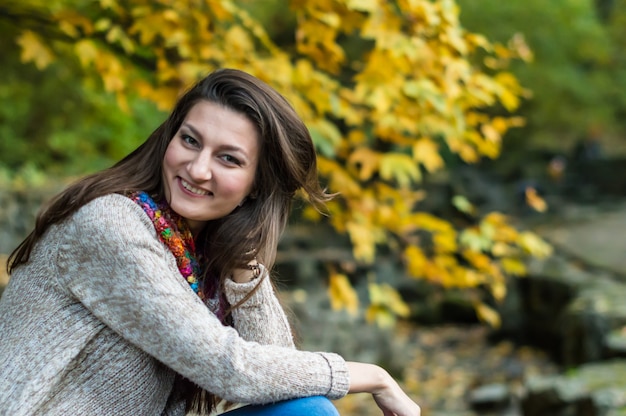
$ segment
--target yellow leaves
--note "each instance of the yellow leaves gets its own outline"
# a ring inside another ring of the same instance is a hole
[[[524,191],[525,199],[527,204],[536,211],[541,212],[545,212],[548,208],[547,204],[544,199],[540,196],[535,188],[530,186],[527,186]]]
[[[393,85],[395,79],[395,84],[399,81],[407,81],[397,76],[406,71],[399,72],[400,69],[407,69],[409,68],[399,68],[407,63],[390,55],[390,51],[384,50],[374,50],[370,53],[363,69],[353,78],[357,83],[356,91],[360,100],[365,100],[369,97],[365,95],[375,87],[381,87],[386,95],[390,95],[397,94],[397,87],[402,87],[402,85]]]
[[[494,80],[502,86],[498,91],[498,95],[501,102],[506,109],[510,111],[513,111],[518,108],[520,101],[519,97],[522,93],[522,89],[514,75],[507,72],[501,72],[495,75]]]
[[[422,250],[418,246],[414,245],[410,245],[404,250],[403,257],[406,264],[406,268],[410,275],[414,277],[419,277],[423,276],[426,265],[428,261]]]
[[[254,47],[249,35],[244,29],[238,26],[233,26],[226,34],[225,40],[230,50],[237,54],[244,54],[253,52]]]
[[[428,172],[434,172],[444,167],[444,162],[439,152],[438,146],[429,138],[421,138],[416,141],[412,147],[413,158],[422,164]]]
[[[67,21],[62,21],[59,23],[59,27],[62,32],[68,36],[72,38],[78,38],[80,34],[76,27],[71,24]]]
[[[501,325],[501,320],[499,314],[493,309],[484,303],[478,302],[474,304],[475,310],[479,319],[489,324],[493,328],[499,328]]]
[[[114,92],[122,90],[125,86],[126,79],[125,74],[125,70],[121,62],[113,55],[103,53],[98,56],[97,66],[101,73],[102,79],[104,83],[104,86],[107,91]]]
[[[501,137],[500,133],[493,125],[487,124],[483,124],[481,127],[481,131],[486,139],[491,142],[499,144],[501,141]]]
[[[509,50],[514,51],[516,55],[515,57],[518,57],[526,62],[531,62],[534,58],[534,53],[528,45],[523,34],[518,32],[519,33],[514,34],[508,43]]]
[[[321,176],[329,178],[329,185],[333,191],[340,192],[344,197],[349,198],[354,197],[359,195],[361,191],[360,185],[352,178],[350,174],[343,169],[337,162],[323,157],[318,157],[318,169],[321,175]]]
[[[332,271],[330,272],[329,280],[328,293],[332,309],[335,310],[345,310],[353,316],[358,313],[359,300],[356,292],[350,283],[346,275]]]
[[[474,250],[464,250],[463,253],[464,258],[468,260],[473,267],[480,272],[490,272],[492,265],[491,259],[486,255],[481,252]]]
[[[408,317],[410,313],[409,307],[403,300],[397,291],[391,286],[387,284],[383,284],[369,283],[368,289],[370,300],[370,305],[366,312],[366,320],[371,323],[377,323],[380,327],[387,328],[392,327],[396,322],[396,316]]]
[[[459,12],[459,8],[457,4],[452,0],[440,0],[437,4],[441,12],[442,18],[446,20],[446,22],[455,27],[458,19]]]
[[[407,228],[407,231],[413,231],[421,228],[429,231],[436,232],[454,232],[452,225],[448,222],[431,214],[423,212],[414,212],[409,216],[409,220],[411,225],[412,226]]]
[[[386,38],[402,32],[401,28],[402,24],[402,18],[395,13],[391,12],[391,8],[389,2],[381,1],[376,9],[368,13],[359,13],[365,16],[361,25],[359,25],[360,35],[365,39],[377,40]],[[384,48],[376,48],[374,50],[379,50]]]
[[[353,247],[354,256],[358,260],[370,263],[374,261],[376,243],[381,241],[384,237],[380,231],[370,224],[355,221],[351,221],[346,224],[346,228],[350,237]]]
[[[429,103],[438,113],[444,113],[449,109],[443,93],[439,87],[432,80],[426,79],[421,79],[419,80],[411,80],[404,82],[402,91],[405,95],[416,100],[422,100],[427,103]]]
[[[510,275],[515,276],[524,276],[526,273],[526,267],[523,262],[518,259],[514,258],[504,258],[501,262],[504,271]]]
[[[551,245],[534,233],[527,231],[520,234],[520,239],[519,243],[522,248],[533,256],[541,258],[544,258],[552,254],[553,249]]]
[[[175,87],[160,87],[156,89],[151,85],[144,82],[136,82],[135,87],[139,95],[155,103],[158,109],[164,111],[170,110],[180,94],[180,89]]]
[[[110,9],[118,13],[122,13],[123,9],[118,3],[116,0],[99,0],[100,4],[103,9]]]
[[[114,26],[110,28],[106,35],[106,41],[112,44],[119,43],[126,53],[132,53],[135,49],[134,43],[130,39],[122,28],[118,25],[114,25]]]
[[[394,153],[388,153],[381,156],[380,161],[380,174],[382,178],[389,181],[394,180],[397,182],[400,187],[409,187],[413,182],[417,182],[421,180],[421,173],[417,165],[410,156],[404,154]]]
[[[369,305],[365,313],[365,317],[368,322],[377,324],[381,327],[390,328],[396,323],[397,317],[407,317],[411,314],[409,307],[394,288],[388,284],[378,284],[371,281],[368,285]],[[359,301],[357,293],[346,275],[331,269],[329,279],[328,293],[332,309],[337,311],[344,310],[354,317],[359,313]]]
[[[478,252],[487,251],[491,248],[492,242],[489,238],[483,235],[476,229],[471,228],[465,230],[461,232],[460,237],[460,241],[461,245],[466,247],[474,251]]]
[[[434,234],[433,238],[433,242],[435,246],[435,251],[438,253],[452,253],[457,251],[456,232],[440,232]]]
[[[369,12],[372,13],[376,11],[379,5],[377,0],[346,0],[346,4],[349,9],[365,12]]]
[[[419,80],[409,80],[404,83],[402,88],[404,95],[405,93],[408,97],[415,98],[427,97],[433,95],[440,94],[440,90],[431,80],[427,79],[423,79]]]
[[[317,63],[323,69],[333,73],[337,73],[341,65],[345,60],[345,54],[342,48],[336,41],[338,35],[338,31],[341,27],[341,19],[339,14],[324,7],[324,5],[317,1],[308,1],[301,9],[303,18],[300,21],[296,31],[296,40],[298,52],[310,58]]]
[[[361,147],[352,152],[348,159],[349,166],[357,171],[359,180],[364,181],[369,180],[379,168],[380,164],[381,155],[377,152],[365,147]]]
[[[471,215],[474,215],[476,210],[473,204],[465,197],[461,195],[455,195],[451,201],[454,207],[461,212]]]
[[[380,153],[366,147],[357,147],[348,157],[348,167],[360,181],[366,181],[372,178],[375,173],[380,173],[380,177],[387,181],[395,182],[402,188],[406,188],[413,183],[421,180],[421,173],[415,159],[425,165],[429,171],[441,167],[443,162],[436,150],[436,145],[428,140],[424,140],[417,143],[414,147],[415,154],[413,159],[404,154],[392,153]]]
[[[339,97],[339,83],[333,78],[315,69],[310,61],[303,59],[298,59],[294,66],[290,66],[289,57],[286,56],[284,64],[285,72],[289,72],[292,82],[288,87],[298,92],[297,98],[292,98],[292,101],[297,100],[302,100],[313,105],[305,109],[301,108],[299,113],[304,117],[309,113],[313,113],[308,117],[312,119],[319,118],[323,118],[325,113],[331,113],[341,117],[354,110],[349,109],[344,100]],[[274,70],[271,75],[275,77],[279,77],[280,73]]]
[[[74,46],[76,53],[83,67],[86,67],[90,64],[96,61],[97,57],[99,53],[94,41],[86,39],[81,39],[83,40],[78,41]]]
[[[75,11],[69,10],[63,10],[55,15],[55,19],[58,23],[60,29],[63,33],[71,38],[78,39],[82,36],[90,36],[94,31],[94,25],[92,21],[84,16]]]
[[[291,0],[290,5],[295,17],[296,52],[277,47],[257,19],[233,1],[182,0],[153,2],[130,0],[122,5],[119,0],[99,0],[87,8],[63,9],[49,18],[69,47],[25,30],[18,40],[24,62],[32,62],[44,69],[55,57],[70,50],[85,69],[99,75],[106,90],[115,93],[122,104],[129,93],[150,99],[162,109],[169,109],[183,88],[217,67],[237,67],[251,72],[284,94],[306,122],[318,152],[318,169],[331,191],[341,195],[328,205],[333,227],[349,235],[358,262],[375,262],[377,245],[400,251],[409,274],[449,287],[487,286],[496,300],[503,296],[502,274],[519,275],[524,274],[523,254],[546,256],[551,248],[533,233],[519,233],[502,217],[491,213],[474,226],[463,230],[433,215],[415,211],[417,203],[426,195],[418,186],[423,176],[445,168],[439,142],[470,164],[486,157],[497,157],[508,130],[524,123],[518,116],[492,116],[489,107],[499,102],[510,112],[517,108],[525,92],[513,75],[505,71],[510,59],[529,59],[533,56],[520,35],[513,38],[508,45],[493,45],[483,36],[467,32],[458,24],[459,11],[454,1],[403,0],[396,2],[377,0]],[[400,299],[386,287],[375,284],[369,288],[372,305],[368,319],[385,325],[406,312]],[[329,291],[334,307],[355,311],[359,302],[346,276],[332,271]],[[452,201],[456,208],[478,221],[476,208],[459,194]],[[486,73],[474,63],[483,56],[493,59],[493,73]],[[527,194],[535,209],[543,209],[538,194]],[[485,321],[496,322],[489,309],[481,309]],[[308,218],[319,219],[319,212],[306,211]]]
[[[491,43],[487,40],[485,36],[478,34],[470,33],[466,33],[465,38],[471,48],[481,48],[487,51],[491,50]]]
[[[480,227],[482,232],[490,238],[497,242],[515,242],[518,238],[518,231],[508,223],[508,220],[506,216],[500,213],[493,212],[486,215],[481,222]]]
[[[505,282],[504,277],[498,272],[493,278],[489,285],[489,289],[494,299],[498,302],[502,302],[506,296],[507,290]]]
[[[94,29],[99,32],[104,32],[108,30],[111,27],[112,23],[111,19],[107,18],[101,18],[96,21],[94,25]]]
[[[159,18],[152,14],[147,7],[137,7],[132,10],[132,13],[135,17],[135,21],[129,30],[129,34],[134,35],[139,35],[139,40],[142,45],[147,45],[151,44],[155,41],[157,36],[166,26],[159,21]]]
[[[37,34],[29,30],[26,30],[18,37],[17,42],[22,49],[20,58],[22,62],[26,63],[30,62],[34,63],[37,68],[41,70],[47,67],[51,63],[54,58],[53,53]]]

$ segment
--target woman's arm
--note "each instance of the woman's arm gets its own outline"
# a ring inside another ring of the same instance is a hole
[[[261,264],[261,275],[254,280],[250,280],[251,270],[236,270],[233,277],[239,281],[227,279],[225,285],[226,296],[231,305],[235,305],[242,300],[258,285],[258,289],[241,305],[232,311],[234,326],[242,337],[247,340],[257,342],[264,345],[276,345],[295,349],[292,333],[288,320],[271,284],[269,272]]]
[[[350,378],[350,384],[349,393],[370,393],[373,397],[379,407],[382,409],[385,416],[420,416],[420,409],[418,405],[404,393],[395,380],[382,368],[372,364],[353,362],[347,362]]]
[[[370,364],[354,362],[348,362],[347,364],[350,375],[350,384],[349,393],[371,393],[374,399],[385,415],[406,416],[420,416],[420,407],[405,394],[394,379],[385,370],[378,366]],[[249,329],[251,333],[264,330],[255,329],[255,324],[259,328],[263,328],[266,324],[268,329],[276,326],[263,322],[268,319],[279,322],[287,322],[269,281],[259,282],[253,275],[250,270],[238,269],[233,274],[232,280],[228,281],[226,288],[236,292],[238,296],[228,301],[241,301],[257,284],[261,285],[252,298],[247,301],[239,311],[246,323],[250,325]],[[262,266],[261,278],[269,279],[266,269]],[[260,339],[265,339],[271,344],[272,337],[260,334]],[[268,312],[276,310],[277,316]],[[254,317],[264,317],[257,321]],[[291,341],[291,335],[289,331],[289,338]],[[287,325],[286,330],[290,330]]]
[[[306,352],[275,346],[266,346],[243,340],[233,328],[223,326],[194,293],[179,273],[173,256],[158,239],[151,222],[139,206],[123,196],[113,195],[97,199],[79,210],[67,226],[68,230],[58,252],[58,283],[96,317],[127,341],[205,389],[229,401],[244,403],[265,403],[299,397],[321,395],[336,399],[346,394],[348,389],[348,374],[345,361],[336,354]]]

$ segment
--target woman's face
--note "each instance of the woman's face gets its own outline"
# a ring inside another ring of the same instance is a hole
[[[254,124],[242,114],[208,101],[200,101],[191,108],[179,129],[169,144],[164,156],[163,165],[163,180],[166,199],[174,211],[186,219],[193,233],[197,234],[207,221],[216,219],[226,216],[245,200],[252,190],[259,154],[259,140]]]

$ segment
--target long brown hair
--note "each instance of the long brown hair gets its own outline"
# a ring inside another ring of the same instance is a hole
[[[251,260],[254,256],[270,270],[274,264],[278,241],[287,223],[293,197],[298,189],[302,189],[310,202],[321,207],[331,196],[320,187],[317,176],[316,157],[314,146],[307,128],[291,106],[280,94],[260,80],[242,71],[231,69],[222,69],[212,73],[189,89],[178,101],[168,118],[138,148],[112,167],[86,177],[71,185],[46,204],[37,216],[34,229],[10,255],[7,267],[9,274],[27,261],[35,245],[50,226],[69,217],[81,207],[97,197],[113,193],[124,194],[135,191],[145,191],[159,199],[163,197],[162,164],[166,149],[191,108],[199,101],[206,100],[243,114],[256,126],[260,144],[259,162],[251,195],[244,204],[225,217],[210,222],[196,238],[198,253],[204,272],[204,279],[217,279],[220,289],[232,270]],[[218,398],[186,381],[182,393],[186,397],[189,411],[206,412],[214,408]]]

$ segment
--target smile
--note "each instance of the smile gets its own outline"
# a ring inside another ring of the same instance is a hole
[[[200,189],[193,186],[181,178],[180,181],[181,181],[181,185],[188,191],[194,194],[203,196],[212,194],[211,193],[211,192]]]

